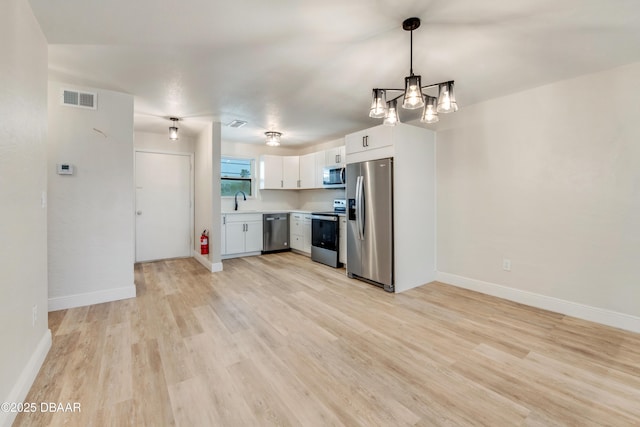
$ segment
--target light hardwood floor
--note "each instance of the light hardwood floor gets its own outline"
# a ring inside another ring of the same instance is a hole
[[[20,414],[15,426],[69,425],[74,426],[132,425],[231,426],[270,425],[313,426],[337,425],[358,426],[462,426],[640,425],[640,336],[441,284],[436,282],[401,294],[390,294],[368,284],[346,278],[343,270],[329,268],[296,254],[286,253],[224,261],[224,272],[211,274],[190,258],[136,265],[137,298],[48,314],[54,344],[26,400],[30,402],[81,402],[81,412]]]

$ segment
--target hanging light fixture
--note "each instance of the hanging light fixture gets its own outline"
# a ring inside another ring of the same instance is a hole
[[[273,131],[267,131],[269,132],[265,132],[266,140],[266,144],[269,146],[279,146],[282,133]]]
[[[385,113],[383,124],[391,126],[395,126],[399,122],[399,118],[397,110],[397,100],[393,99],[387,103],[386,114]]]
[[[178,140],[178,130],[177,123],[180,119],[171,116],[170,120],[172,121],[172,125],[169,129],[169,140],[174,141]]]
[[[426,123],[435,123],[439,121],[437,107],[438,101],[437,103],[437,98],[431,96],[425,95],[426,100],[426,104],[421,117],[421,122]]]
[[[405,19],[402,26],[404,30],[410,32],[410,69],[409,76],[405,77],[404,89],[393,89],[375,88],[372,92],[372,101],[369,116],[373,118],[384,118],[383,124],[393,126],[400,122],[397,109],[397,100],[403,98],[402,107],[406,109],[422,109],[421,121],[425,123],[434,123],[438,121],[438,113],[446,113],[458,111],[454,93],[454,81],[450,81],[422,86],[420,75],[415,75],[413,71],[413,31],[420,27],[420,19],[416,17]],[[437,87],[439,92],[437,98],[423,93],[423,89],[427,89]],[[387,94],[394,91],[403,93],[390,100],[385,99]]]

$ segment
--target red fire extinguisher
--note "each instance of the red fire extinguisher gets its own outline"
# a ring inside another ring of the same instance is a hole
[[[201,254],[204,255],[209,254],[209,245],[207,232],[206,228],[202,233],[200,238],[201,248]]]

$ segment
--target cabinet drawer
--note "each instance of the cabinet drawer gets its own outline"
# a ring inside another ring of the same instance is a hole
[[[262,221],[263,217],[261,213],[240,213],[236,214],[226,214],[226,223],[232,223],[243,222],[241,223],[251,222]]]

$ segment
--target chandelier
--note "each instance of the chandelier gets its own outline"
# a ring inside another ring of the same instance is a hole
[[[413,73],[413,30],[420,27],[420,18],[414,17],[405,20],[402,25],[404,30],[410,32],[410,74],[405,79],[404,89],[375,88],[372,92],[372,101],[369,116],[373,118],[384,118],[383,125],[394,126],[400,122],[397,107],[398,100],[403,97],[402,107],[406,109],[423,109],[420,121],[426,123],[434,123],[438,121],[438,113],[450,113],[458,110],[454,92],[454,80],[426,85],[421,85],[421,76]],[[438,97],[431,96],[423,93],[423,89],[433,88],[438,86]],[[403,92],[390,100],[386,99],[388,92]]]

